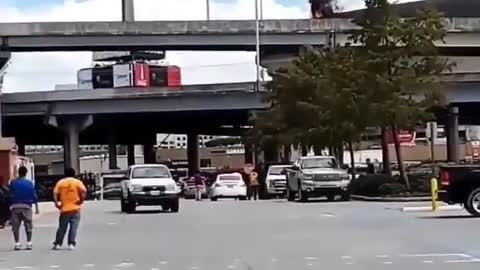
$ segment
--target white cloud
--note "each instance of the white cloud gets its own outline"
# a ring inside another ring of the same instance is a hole
[[[14,54],[12,64],[7,70],[4,86],[4,92],[51,90],[57,84],[76,83],[76,70],[90,65],[91,53],[87,52],[73,53],[57,52],[55,53],[30,53]],[[192,84],[243,81],[254,80],[255,76],[254,54],[249,52],[168,52],[167,57],[170,63],[180,65],[183,69],[183,78],[185,83]],[[61,5],[55,6],[48,9],[21,11],[11,7],[0,7],[0,22],[89,21],[115,21],[121,19],[121,7],[120,0],[85,0],[81,1],[67,0]],[[135,0],[135,15],[137,20],[206,20],[206,5],[204,0]],[[254,18],[254,0],[239,0],[219,3],[211,0],[211,19],[249,19]],[[263,0],[264,6],[264,19],[295,18],[308,18],[308,1],[305,0],[305,5],[300,7],[284,6],[280,4],[275,0]],[[342,0],[341,5],[346,9],[362,7],[362,0]]]

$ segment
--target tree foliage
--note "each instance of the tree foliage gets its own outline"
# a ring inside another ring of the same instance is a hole
[[[351,44],[335,44],[334,48],[310,49],[287,67],[280,69],[272,74],[273,79],[269,86],[272,91],[269,100],[273,105],[270,109],[260,114],[253,129],[253,136],[260,145],[284,145],[305,146],[321,149],[332,147],[343,150],[344,145],[359,141],[367,127],[376,127],[389,128],[395,135],[401,129],[413,129],[433,117],[429,110],[432,106],[441,106],[445,100],[440,90],[439,76],[453,65],[437,54],[436,42],[442,42],[446,33],[439,13],[430,8],[419,13],[417,17],[404,19],[394,15],[388,0],[365,0],[365,16],[356,23],[360,26],[359,30],[352,33],[349,40]],[[395,140],[398,164],[403,168],[399,142]],[[408,189],[408,180],[403,170],[400,171]]]

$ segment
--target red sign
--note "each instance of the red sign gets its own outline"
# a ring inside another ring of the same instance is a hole
[[[415,145],[416,133],[417,132],[413,131],[400,130],[397,134],[400,145],[405,146],[413,146]],[[387,137],[389,144],[394,144],[393,136],[391,132],[389,130]]]
[[[147,64],[139,63],[135,63],[134,66],[134,72],[135,86],[138,87],[149,87],[150,85],[150,72],[149,65]]]

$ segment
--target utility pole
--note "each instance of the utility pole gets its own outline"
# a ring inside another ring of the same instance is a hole
[[[210,19],[210,0],[206,0],[206,13],[207,21],[211,20]]]
[[[260,31],[259,10],[259,4],[258,0],[255,0],[255,15],[256,35],[256,90],[260,92],[260,83],[261,71],[260,60],[261,62],[260,55]]]
[[[132,22],[135,20],[134,15],[134,0],[122,0],[122,21],[125,22]]]

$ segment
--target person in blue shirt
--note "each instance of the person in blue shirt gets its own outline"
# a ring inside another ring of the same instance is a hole
[[[28,171],[27,167],[21,166],[18,170],[19,177],[11,181],[10,185],[11,201],[11,222],[15,243],[15,250],[21,250],[20,242],[20,227],[23,222],[25,228],[27,239],[26,249],[31,251],[32,247],[33,214],[32,205],[35,204],[35,213],[39,215],[38,200],[34,184],[32,180],[26,178]]]

